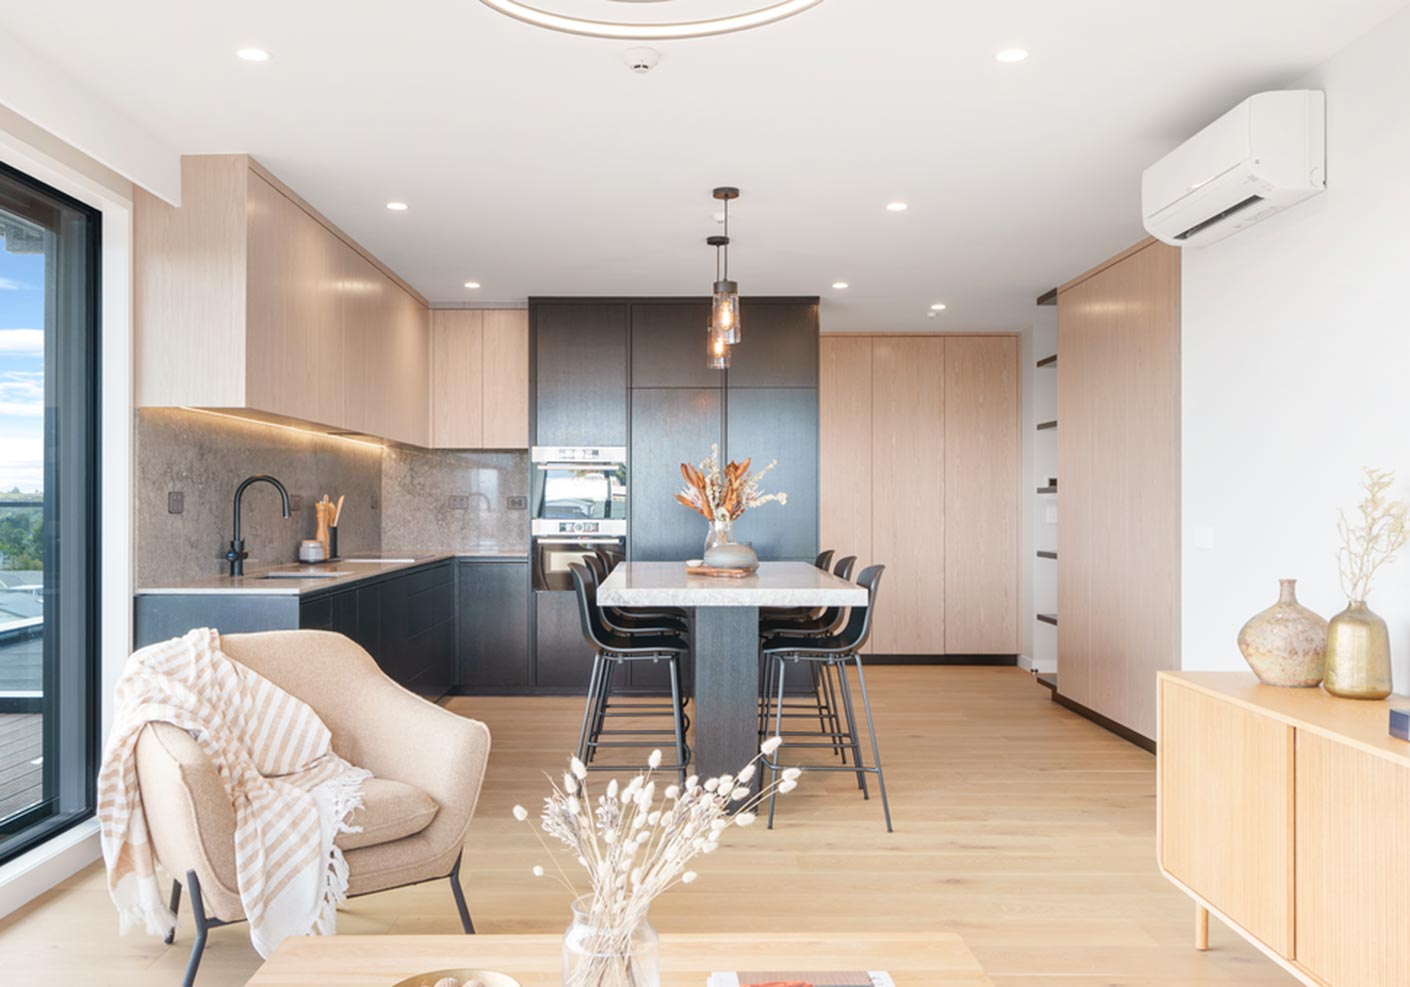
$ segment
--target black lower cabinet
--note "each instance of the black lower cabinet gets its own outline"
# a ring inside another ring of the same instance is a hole
[[[536,591],[534,595],[535,611],[535,646],[536,686],[546,689],[586,688],[590,679],[593,651],[583,636],[576,593],[561,591]]]
[[[348,636],[367,650],[387,675],[405,687],[432,698],[442,696],[454,686],[456,670],[456,630],[454,600],[454,570],[450,560],[395,575],[383,580],[303,600],[299,608],[299,627],[332,631]]]
[[[456,685],[464,689],[520,689],[534,685],[530,662],[529,571],[526,562],[486,562],[464,561],[459,564],[457,602],[459,629]]]

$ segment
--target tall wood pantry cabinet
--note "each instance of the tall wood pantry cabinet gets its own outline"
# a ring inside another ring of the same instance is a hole
[[[819,391],[820,546],[858,557],[858,568],[877,562],[886,565],[870,652],[901,655],[1013,655],[1019,652],[1020,404],[1017,336],[1016,335],[825,335],[821,337]]]

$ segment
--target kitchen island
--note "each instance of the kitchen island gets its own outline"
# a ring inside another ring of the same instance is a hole
[[[799,607],[803,608],[867,606],[869,596],[864,588],[801,562],[763,562],[755,574],[745,578],[723,578],[689,575],[683,562],[625,562],[616,567],[598,590],[599,605],[617,607],[685,607],[693,611],[695,771],[703,777],[737,771],[758,752],[759,614],[760,607]]]

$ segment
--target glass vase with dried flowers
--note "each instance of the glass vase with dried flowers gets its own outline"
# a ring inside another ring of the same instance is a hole
[[[1387,492],[1394,483],[1395,472],[1365,468],[1363,483],[1364,497],[1357,509],[1359,517],[1351,521],[1344,511],[1339,513],[1338,530],[1342,543],[1337,553],[1342,586],[1349,600],[1347,608],[1329,621],[1324,689],[1337,696],[1358,699],[1382,699],[1392,692],[1391,658],[1388,630],[1384,620],[1369,609],[1366,602],[1374,576],[1380,568],[1394,560],[1410,534],[1410,503],[1388,499]]]
[[[680,471],[688,484],[675,495],[680,503],[705,517],[711,524],[705,543],[706,563],[712,565],[719,565],[708,557],[716,547],[735,544],[732,524],[748,510],[770,503],[787,504],[787,494],[783,492],[764,494],[761,489],[761,481],[777,464],[776,459],[762,470],[749,474],[752,459],[720,465],[718,444],[713,444],[710,455],[696,467],[683,463]],[[736,557],[748,564],[750,552]]]
[[[586,765],[577,756],[544,801],[536,835],[550,857],[555,875],[572,896],[572,923],[563,939],[563,987],[660,987],[659,942],[647,916],[652,901],[667,890],[696,881],[697,873],[686,868],[696,856],[714,853],[730,826],[751,826],[756,820],[756,806],[775,791],[785,794],[795,789],[801,771],[786,769],[776,781],[755,794],[752,786],[760,758],[772,755],[783,741],[775,736],[761,745],[761,753],[739,771],[701,781],[697,776],[661,787],[653,776],[663,757],[658,749],[649,756],[648,769],[621,786],[614,778],[597,792],[589,791]],[[574,883],[538,829],[557,840],[587,873],[590,894]],[[522,823],[531,815],[523,806],[515,806],[512,815]],[[548,873],[541,864],[531,871],[538,878]]]

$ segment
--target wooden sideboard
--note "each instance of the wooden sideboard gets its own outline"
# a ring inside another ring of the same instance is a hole
[[[1157,852],[1162,873],[1196,902],[1196,948],[1207,948],[1207,915],[1214,914],[1304,983],[1318,987],[1381,987],[1410,984],[1410,768],[1410,744],[1388,735],[1388,711],[1391,705],[1410,705],[1410,697],[1392,696],[1389,701],[1363,702],[1334,698],[1320,689],[1285,689],[1260,685],[1251,673],[1161,672],[1159,676],[1158,815]]]

